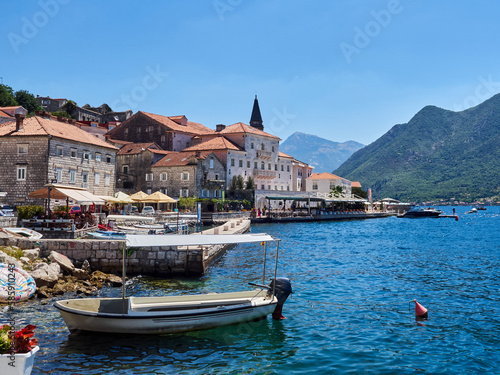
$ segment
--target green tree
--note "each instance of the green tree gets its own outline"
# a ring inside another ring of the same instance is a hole
[[[337,185],[333,187],[332,188],[328,196],[330,197],[328,198],[332,198],[334,197],[338,198],[342,196],[343,194],[343,190],[342,186],[338,185]]]
[[[41,110],[42,108],[37,102],[33,94],[32,94],[25,90],[20,90],[15,93],[15,99],[19,105],[20,105],[26,109],[29,114],[33,114],[35,110]]]
[[[231,180],[231,181],[229,189],[230,191],[241,190],[243,189],[245,184],[244,181],[243,177],[240,175],[235,175]]]
[[[368,193],[360,188],[361,187],[353,187],[351,190],[352,194],[356,195],[362,198],[367,199],[368,197]]]
[[[249,190],[255,190],[255,184],[254,179],[250,176],[249,176],[246,182],[246,189]]]
[[[75,102],[71,100],[69,100],[61,107],[61,111],[59,112],[65,112],[71,116],[73,116],[73,114],[77,106]]]
[[[14,96],[14,94],[13,89],[9,86],[1,84],[0,85],[0,107],[14,106],[18,105]]]

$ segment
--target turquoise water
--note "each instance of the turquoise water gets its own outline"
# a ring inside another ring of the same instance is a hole
[[[395,217],[362,221],[258,225],[252,228],[252,232],[266,232],[281,238],[278,276],[290,277],[295,291],[284,306],[285,321],[273,321],[270,317],[263,321],[180,335],[147,336],[69,335],[63,322],[51,304],[27,303],[16,308],[16,315],[36,325],[41,348],[36,356],[33,374],[366,374],[460,374],[499,373],[500,355],[500,207],[488,207],[487,211],[466,215],[467,207],[456,207],[460,219],[400,219]],[[246,288],[247,282],[261,282],[261,245],[237,246],[229,251],[200,279],[162,280],[135,278],[128,294],[147,295],[234,291]],[[413,310],[409,312],[409,301],[415,299],[429,309],[429,320],[415,321]],[[104,289],[102,295],[119,295],[120,289]],[[451,215],[451,207],[445,207],[444,211]]]

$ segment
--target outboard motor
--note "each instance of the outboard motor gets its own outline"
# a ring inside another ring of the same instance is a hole
[[[287,278],[281,277],[272,280],[269,286],[269,290],[272,292],[273,288],[273,284],[275,286],[274,293],[278,300],[276,307],[272,315],[273,319],[279,320],[286,319],[282,314],[282,308],[289,295],[292,293],[292,288],[291,281]]]

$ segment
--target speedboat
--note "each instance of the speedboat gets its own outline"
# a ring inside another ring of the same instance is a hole
[[[466,212],[466,214],[477,213],[478,211],[478,209],[476,208],[472,208],[472,209]]]
[[[109,231],[96,230],[98,231],[92,232],[87,232],[88,235],[95,239],[125,239],[125,235],[127,235],[123,232]]]
[[[424,207],[417,206],[413,207],[405,213],[397,217],[408,218],[434,217],[435,218],[440,216],[442,212],[443,211],[430,207]]]
[[[70,332],[88,331],[97,332],[135,334],[155,334],[187,332],[264,319],[270,314],[276,319],[283,319],[282,307],[292,290],[290,279],[276,277],[279,241],[268,234],[206,235],[176,235],[164,236],[126,235],[126,248],[164,246],[209,246],[245,243],[264,243],[264,276],[267,242],[276,241],[276,247],[274,275],[269,285],[265,285],[265,276],[262,277],[262,283],[249,283],[257,289],[236,292],[154,297],[125,297],[125,283],[122,284],[122,298],[92,298],[70,299],[55,302],[54,306],[58,309]],[[123,246],[123,280],[125,280],[125,246]]]

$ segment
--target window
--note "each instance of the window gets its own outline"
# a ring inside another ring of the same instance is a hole
[[[112,159],[111,155],[106,155],[106,163],[111,164]]]
[[[318,190],[318,183],[317,181],[313,181],[312,189],[314,190]]]
[[[26,180],[27,171],[27,167],[23,166],[24,167],[17,167],[17,181]]]
[[[110,184],[110,174],[105,174],[105,186],[109,186]]]
[[[149,188],[146,190],[146,192],[148,195],[152,194],[152,190],[153,189]]]
[[[62,157],[63,155],[63,147],[61,146],[56,146],[56,155]]]
[[[100,181],[100,173],[95,173],[94,176],[94,183],[95,185],[99,185]]]
[[[164,173],[160,173],[160,181],[167,181],[167,172],[162,172]]]
[[[263,142],[261,145],[261,150],[265,150],[265,146]]]
[[[273,145],[272,147],[272,152],[276,151],[275,150],[275,147]]]
[[[183,188],[181,189],[180,190],[180,197],[187,197],[189,196],[189,192],[188,188]]]
[[[243,160],[239,160],[239,166],[240,168],[243,167]]]
[[[281,167],[281,171],[284,171],[284,166],[282,163]]]
[[[76,170],[74,169],[70,169],[69,174],[69,182],[71,183],[75,183],[76,179]]]
[[[165,143],[165,138],[166,140],[165,135],[162,135],[161,138],[161,142],[162,144]]]
[[[129,167],[127,166],[129,165],[124,165],[123,168],[123,174],[128,174]]]
[[[250,169],[250,160],[247,160],[247,168]]]
[[[212,169],[214,168],[214,159],[212,158],[210,158],[209,164],[209,168]]]
[[[268,163],[268,170],[272,170],[272,166],[271,163]]]
[[[235,165],[235,160],[233,157],[231,160],[231,167],[234,167]]]
[[[276,184],[274,187],[274,190],[278,190],[278,186]]]
[[[167,192],[167,188],[162,188],[161,187],[160,192],[166,195],[168,195]]]
[[[256,160],[254,163],[254,169],[258,169],[258,164]]]
[[[124,132],[125,136],[128,136],[128,128],[124,129]]]
[[[101,155],[100,153],[96,153],[95,156],[95,161],[97,162],[101,162]]]
[[[23,155],[28,153],[28,144],[19,144],[17,145],[18,155]]]
[[[153,181],[153,173],[146,173],[145,176],[145,180],[148,181]]]
[[[55,176],[56,174],[56,179],[57,183],[61,183],[62,181],[62,168],[58,167],[56,169]]]
[[[261,190],[264,190],[265,188],[265,186],[263,185],[261,185]]]
[[[251,142],[251,149],[254,149],[254,144],[255,143]]]
[[[189,172],[182,172],[181,176],[181,180],[184,181],[188,181],[189,179]]]
[[[335,187],[336,186],[334,181],[330,181],[330,190],[334,189]]]
[[[278,171],[278,164],[275,164],[275,171]]]
[[[219,180],[219,175],[217,174],[215,174],[215,180]]]
[[[136,130],[137,134],[141,133],[141,127],[137,127]]]
[[[70,157],[72,158],[76,158],[77,156],[77,149],[75,148],[71,148],[70,153]]]
[[[287,172],[290,172],[290,165],[287,165]]]
[[[271,190],[271,185],[268,185],[268,190]]]
[[[86,160],[90,160],[91,158],[90,152],[88,151],[84,151],[83,154],[83,159]]]
[[[88,172],[82,172],[82,187],[87,188],[88,186]]]
[[[262,160],[261,165],[261,170],[264,170],[265,168],[265,164]]]

